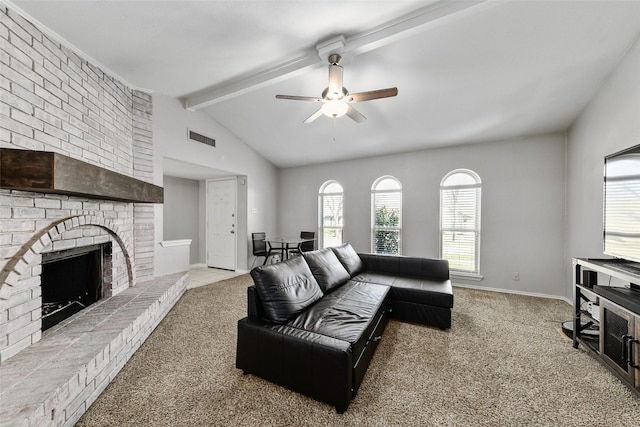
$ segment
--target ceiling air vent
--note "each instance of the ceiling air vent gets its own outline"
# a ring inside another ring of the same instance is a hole
[[[188,130],[188,138],[191,140],[199,142],[214,147],[216,146],[215,141],[215,139],[206,136],[198,133],[191,130]]]

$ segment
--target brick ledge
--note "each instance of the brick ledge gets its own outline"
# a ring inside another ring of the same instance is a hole
[[[185,272],[156,278],[136,285],[112,297],[100,301],[45,332],[39,342],[32,345],[4,363],[0,368],[0,426],[66,425],[71,427],[105,388],[185,292],[189,274]]]

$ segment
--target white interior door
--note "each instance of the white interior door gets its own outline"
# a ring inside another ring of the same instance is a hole
[[[212,267],[231,270],[236,270],[237,221],[236,208],[236,178],[212,180],[207,181],[207,219],[206,224],[207,234],[206,250],[207,266]]]

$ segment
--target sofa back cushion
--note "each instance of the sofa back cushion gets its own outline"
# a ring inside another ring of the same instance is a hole
[[[348,272],[344,267],[330,248],[327,248],[309,252],[303,252],[303,256],[323,292],[326,293],[337,287],[341,286],[349,280],[350,276]]]
[[[368,254],[364,253],[359,255],[364,267],[367,272],[371,272],[380,273],[388,275],[415,277],[436,281],[450,280],[449,265],[448,260],[444,259],[436,259],[378,254]]]
[[[303,311],[318,300],[323,297],[323,293],[307,264],[302,257],[296,257],[281,263],[262,266],[253,269],[250,273],[261,301],[267,320],[277,323],[285,323]]]
[[[364,267],[363,263],[361,259],[357,253],[349,243],[346,243],[338,247],[333,247],[331,248],[334,253],[344,267],[348,272],[351,278],[363,271]]]

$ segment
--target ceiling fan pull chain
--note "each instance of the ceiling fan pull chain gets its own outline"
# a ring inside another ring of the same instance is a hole
[[[335,144],[336,140],[336,126],[337,128],[336,124],[337,118],[335,115],[333,118],[334,132],[333,141]]]

